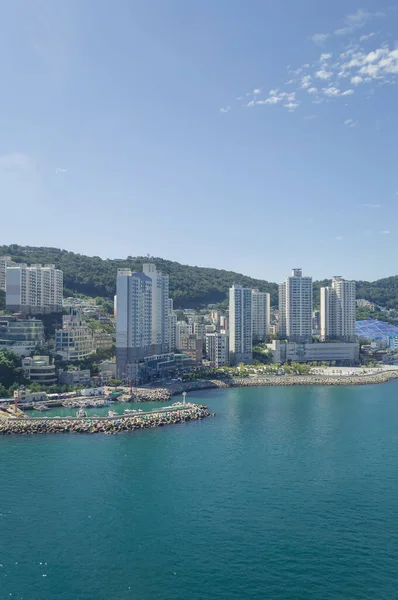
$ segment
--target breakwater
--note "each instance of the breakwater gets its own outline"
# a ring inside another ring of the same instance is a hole
[[[222,379],[203,379],[190,382],[181,382],[175,383],[159,388],[141,388],[135,392],[132,397],[132,401],[168,401],[172,396],[181,394],[183,392],[197,391],[209,389],[237,387],[258,387],[281,386],[306,386],[310,385],[331,386],[341,386],[368,385],[384,383],[393,379],[398,379],[398,369],[396,370],[387,370],[376,373],[369,374],[339,375],[286,375],[278,376],[274,375],[253,377],[241,377]]]
[[[18,418],[0,419],[0,435],[10,435],[15,434],[19,435],[42,434],[73,433],[80,433],[93,434],[98,433],[113,434],[125,431],[131,431],[176,424],[205,418],[213,416],[206,406],[187,403],[186,408],[182,409],[172,409],[168,411],[144,413],[133,416],[122,415],[114,417],[68,418]]]

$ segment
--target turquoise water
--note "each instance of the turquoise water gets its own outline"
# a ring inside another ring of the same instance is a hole
[[[150,411],[153,409],[157,409],[164,406],[169,406],[175,401],[173,400],[166,402],[127,403],[117,402],[113,402],[109,405],[101,408],[97,407],[93,408],[84,408],[88,416],[98,415],[99,416],[107,416],[110,410],[119,414],[123,414],[125,410],[137,410]],[[66,407],[61,406],[61,407],[52,408],[48,411],[44,411],[30,410],[25,413],[27,417],[41,417],[39,418],[48,417],[59,416],[63,417],[70,416],[76,417],[78,408]]]
[[[218,414],[214,419],[116,436],[86,436],[0,437],[0,598],[35,600],[173,600],[256,599],[289,600],[392,599],[397,597],[398,525],[398,384],[393,382],[384,385],[348,388],[334,387],[233,389],[189,394],[190,398],[206,402]]]

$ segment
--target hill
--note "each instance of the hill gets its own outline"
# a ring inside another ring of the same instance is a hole
[[[170,278],[170,295],[174,300],[175,308],[196,308],[225,301],[227,297],[229,287],[234,283],[270,292],[272,305],[277,305],[278,284],[252,278],[230,271],[185,265],[160,258],[129,257],[125,260],[104,260],[97,256],[91,257],[55,248],[20,246],[13,244],[8,246],[0,246],[0,255],[10,254],[16,262],[39,263],[52,263],[64,271],[64,286],[71,293],[79,293],[95,297],[113,298],[115,291],[115,281],[118,268],[129,268],[135,271],[141,271],[143,262],[153,261],[160,271],[168,274]],[[398,275],[372,282],[357,281],[357,296],[388,308],[398,309]],[[319,290],[321,286],[330,284],[330,280],[314,281],[314,307],[319,307]]]
[[[118,268],[129,268],[135,271],[142,271],[142,265],[146,262],[153,262],[161,272],[168,274],[170,278],[170,296],[174,299],[175,308],[195,308],[209,304],[222,302],[227,298],[228,288],[234,283],[270,292],[273,305],[277,302],[277,284],[255,279],[229,271],[200,267],[194,267],[158,258],[136,257],[130,257],[124,261],[104,260],[97,256],[90,257],[55,248],[20,246],[14,244],[9,246],[0,246],[0,255],[11,255],[16,262],[37,263],[50,263],[63,270],[65,288],[72,293],[79,293],[95,297],[99,296],[113,298],[115,292],[116,274]]]

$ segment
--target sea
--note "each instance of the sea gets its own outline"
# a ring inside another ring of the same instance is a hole
[[[196,422],[110,436],[72,434],[0,438],[0,599],[23,600],[338,600],[392,600],[398,596],[398,381],[376,386],[241,388],[189,393],[189,400],[206,403],[217,416]]]

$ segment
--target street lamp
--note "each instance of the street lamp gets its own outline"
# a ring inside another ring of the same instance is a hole
[[[182,393],[183,399],[183,403],[185,406],[186,401],[186,397],[187,393],[185,391]]]

